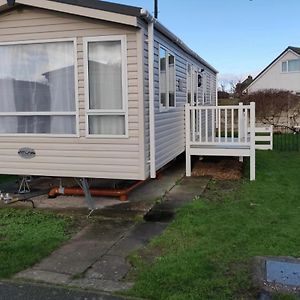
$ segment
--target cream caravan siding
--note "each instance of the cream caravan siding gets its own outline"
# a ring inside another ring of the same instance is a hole
[[[300,72],[282,73],[282,62],[288,60],[295,59],[299,59],[298,55],[291,51],[289,51],[284,55],[274,64],[267,70],[249,86],[248,91],[249,93],[264,89],[279,89],[288,90],[296,92],[300,92]]]
[[[212,105],[216,104],[216,74],[200,63],[182,50],[159,32],[155,31],[154,68],[155,104],[155,140],[156,162],[156,170],[158,170],[169,162],[175,158],[185,150],[185,133],[184,108],[187,98],[187,92],[186,88],[187,82],[187,62],[192,64],[200,69],[203,68],[210,76],[209,84],[212,91]],[[159,47],[160,45],[167,49],[175,55],[176,71],[176,82],[181,79],[183,87],[182,92],[176,87],[176,107],[164,112],[159,112]],[[144,34],[144,67],[145,71],[144,74],[145,78],[144,82],[145,94],[145,145],[146,157],[149,162],[150,156],[149,119],[149,98],[148,75],[148,53],[147,32],[145,27]],[[202,99],[203,90],[201,86],[198,90],[198,98]],[[149,163],[146,169],[147,175],[149,175]]]
[[[135,28],[102,21],[68,15],[30,7],[23,7],[0,14],[0,42],[35,40],[45,40],[63,38],[76,38],[77,44],[78,68],[79,133],[79,138],[25,137],[0,137],[0,174],[24,174],[54,176],[86,177],[127,179],[145,179],[144,160],[143,132],[138,129],[142,127],[143,118],[138,116],[140,107],[139,98],[138,77],[137,38],[138,32]],[[105,35],[127,35],[128,83],[129,131],[129,138],[111,139],[85,138],[85,115],[83,49],[83,37],[98,36]],[[36,157],[29,160],[22,159],[18,155],[18,150],[23,147],[33,148],[36,152]]]

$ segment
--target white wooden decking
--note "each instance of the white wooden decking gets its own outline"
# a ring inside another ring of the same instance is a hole
[[[255,180],[255,103],[253,102],[249,105],[238,104],[234,106],[191,106],[187,104],[185,109],[186,125],[186,176],[191,176],[191,156],[195,155],[200,156],[225,156],[250,157],[250,180]]]

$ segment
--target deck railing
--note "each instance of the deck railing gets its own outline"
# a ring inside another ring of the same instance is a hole
[[[192,146],[203,145],[218,145],[222,144],[240,146],[250,146],[252,133],[254,141],[255,137],[255,103],[251,103],[250,105],[243,105],[241,102],[239,105],[229,106],[194,106],[186,105],[186,127],[187,140],[190,135],[189,144]]]
[[[255,180],[255,103],[253,102],[248,105],[241,104],[233,106],[192,106],[186,104],[185,114],[186,136],[186,176],[191,176],[191,156],[195,155],[206,156],[237,156],[242,160],[243,156],[250,157],[250,180]]]

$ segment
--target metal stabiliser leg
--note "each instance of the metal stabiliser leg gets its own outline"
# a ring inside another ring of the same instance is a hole
[[[90,212],[89,216],[95,209],[95,204],[90,192],[88,183],[87,178],[81,178],[80,181],[80,183],[85,195],[85,199],[87,204],[90,211]]]
[[[29,182],[30,180],[28,176],[24,176],[24,178],[23,176],[19,187],[18,192],[20,194],[30,193],[31,190],[30,189]]]

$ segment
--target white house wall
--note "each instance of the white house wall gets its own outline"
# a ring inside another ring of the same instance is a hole
[[[284,55],[274,64],[259,77],[249,86],[248,91],[250,93],[265,89],[278,89],[287,90],[295,92],[300,92],[300,72],[293,72],[287,73],[289,72],[283,73],[282,70],[282,62],[288,60],[295,59],[299,59],[299,55],[296,55],[293,51],[289,51]]]
[[[79,137],[34,137],[24,136],[0,137],[0,174],[36,175],[82,177],[127,179],[145,179],[145,164],[143,138],[143,115],[139,114],[140,106],[142,99],[138,85],[138,68],[139,70],[137,42],[138,30],[132,27],[60,13],[29,7],[23,7],[0,14],[0,42],[11,42],[65,38],[76,38],[77,44],[79,128]],[[126,35],[127,41],[128,96],[129,138],[85,138],[85,105],[83,51],[83,37],[103,36],[104,35]],[[29,160],[22,159],[18,154],[18,150],[24,147],[33,148],[36,152],[36,157]]]

